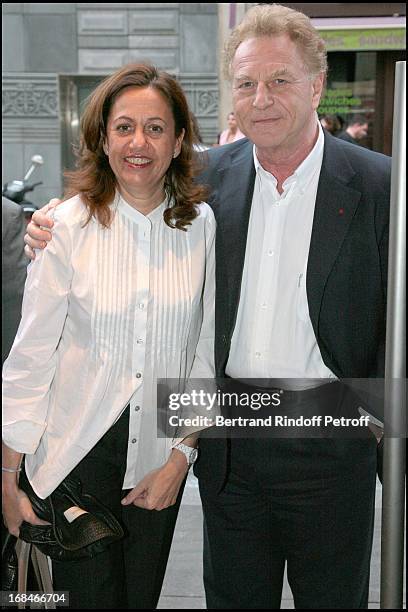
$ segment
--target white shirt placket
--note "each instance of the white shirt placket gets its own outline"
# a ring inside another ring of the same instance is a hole
[[[262,187],[261,198],[264,216],[264,224],[262,250],[260,261],[259,276],[256,299],[256,307],[257,315],[255,319],[254,334],[254,345],[255,349],[251,354],[252,367],[263,377],[269,377],[267,365],[270,341],[278,296],[279,264],[281,245],[286,213],[286,205],[283,200],[277,200],[274,192],[275,188],[266,177],[262,175],[261,182]]]
[[[143,410],[143,396],[146,361],[146,343],[148,308],[150,285],[150,267],[152,222],[146,217],[138,222],[138,246],[137,275],[136,306],[133,333],[132,375],[135,383],[135,391],[130,401],[129,435],[128,465],[135,464],[138,453],[138,442],[140,433]]]

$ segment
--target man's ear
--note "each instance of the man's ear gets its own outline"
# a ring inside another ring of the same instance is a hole
[[[323,91],[325,82],[325,75],[323,72],[316,75],[312,82],[313,94],[313,107],[315,111],[318,108]]]

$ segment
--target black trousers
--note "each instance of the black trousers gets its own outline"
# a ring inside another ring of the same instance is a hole
[[[376,439],[369,436],[351,439],[292,438],[228,439],[230,451],[228,477],[221,493],[215,490],[209,478],[199,479],[204,515],[204,580],[208,609],[276,609],[280,607],[285,563],[296,609],[352,609],[367,608],[370,560],[372,544],[376,475]]]
[[[81,479],[84,489],[97,497],[113,512],[125,529],[125,536],[121,541],[111,544],[106,551],[93,558],[66,563],[53,562],[53,581],[55,590],[69,591],[70,609],[155,609],[159,598],[184,485],[180,491],[176,505],[161,511],[152,511],[130,506],[121,506],[120,502],[127,492],[121,490],[125,472],[128,441],[129,407],[122,416],[72,472]]]

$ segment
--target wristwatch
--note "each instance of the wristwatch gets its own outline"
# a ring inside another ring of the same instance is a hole
[[[182,452],[186,457],[189,468],[192,464],[194,464],[197,458],[198,454],[197,448],[193,448],[182,443],[178,443],[180,444],[175,445],[174,449],[175,448]]]

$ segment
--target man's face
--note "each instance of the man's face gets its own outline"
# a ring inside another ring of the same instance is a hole
[[[357,141],[366,137],[368,133],[368,124],[367,122],[363,124],[356,124],[355,127],[355,137]]]
[[[260,149],[291,149],[302,142],[302,137],[310,132],[311,125],[315,123],[315,111],[319,104],[325,75],[320,74],[316,77],[311,77],[303,65],[302,58],[295,44],[290,39],[288,34],[269,37],[251,38],[242,42],[237,49],[232,63],[233,83],[233,97],[235,116],[242,132]]]

